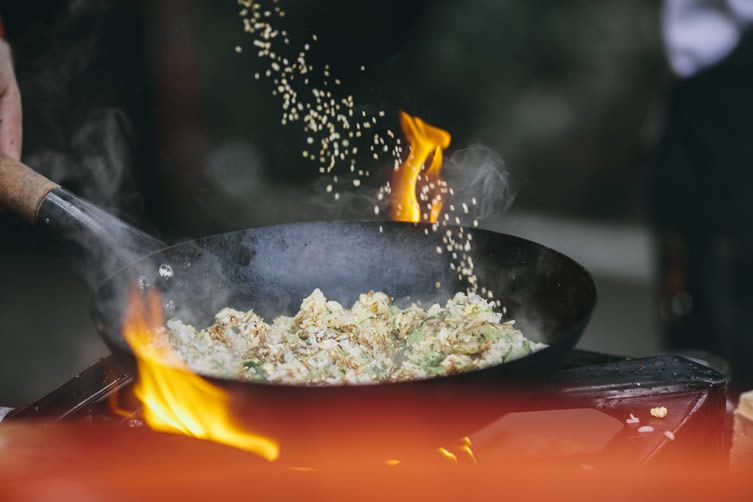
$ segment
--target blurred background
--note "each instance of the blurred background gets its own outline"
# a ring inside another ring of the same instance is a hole
[[[281,1],[292,46],[316,32],[320,41],[309,56],[312,65],[328,64],[361,105],[396,112],[400,107],[453,133],[452,151],[481,143],[501,154],[518,197],[507,212],[484,219],[480,226],[519,235],[547,244],[582,262],[596,277],[600,297],[596,315],[581,343],[583,348],[630,355],[654,354],[664,348],[658,326],[654,243],[649,223],[649,174],[661,135],[671,76],[662,45],[660,3],[653,0],[576,1],[434,0]],[[283,222],[360,216],[322,196],[315,166],[300,159],[305,137],[300,126],[284,127],[280,122],[280,106],[269,81],[253,77],[264,68],[243,29],[235,0],[65,0],[45,2],[44,8],[29,2],[2,2],[0,9],[14,54],[24,105],[24,159],[30,166],[168,242],[234,229]],[[78,249],[0,212],[0,405],[15,406],[39,397],[107,354],[88,318],[90,291]]]

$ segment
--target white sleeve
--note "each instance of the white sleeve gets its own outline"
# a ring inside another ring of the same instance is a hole
[[[753,23],[753,0],[665,0],[664,4],[662,25],[664,42],[670,64],[674,72],[682,77],[689,77],[701,70],[718,62],[731,53],[737,45],[743,31]]]

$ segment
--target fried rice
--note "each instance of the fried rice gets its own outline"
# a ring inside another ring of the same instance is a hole
[[[302,302],[300,309],[293,317],[279,316],[269,324],[252,310],[245,312],[226,307],[217,314],[211,327],[199,330],[175,318],[167,322],[167,335],[172,348],[193,371],[206,375],[245,380],[295,384],[360,384],[412,380],[475,370],[518,359],[545,346],[528,339],[514,327],[514,320],[502,321],[502,314],[495,311],[492,303],[475,294],[458,293],[443,306],[434,303],[427,310],[415,304],[405,308],[398,308],[387,294],[379,292],[363,293],[350,309],[327,299],[318,288]]]

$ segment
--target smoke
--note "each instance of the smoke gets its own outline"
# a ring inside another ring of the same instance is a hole
[[[124,185],[132,182],[129,173],[132,165],[131,128],[129,121],[123,112],[114,108],[104,108],[90,111],[85,118],[83,124],[73,132],[68,142],[69,146],[66,150],[46,149],[37,150],[26,157],[26,163],[46,172],[48,177],[83,197],[104,207],[113,208],[118,207]]]
[[[69,0],[62,12],[54,11],[58,16],[53,25],[45,28],[50,33],[34,34],[43,36],[46,43],[42,54],[31,54],[34,71],[28,75],[24,75],[24,88],[32,87],[45,100],[60,108],[69,102],[71,94],[70,85],[74,80],[89,64],[102,34],[104,15],[112,8],[113,0]]]
[[[111,94],[109,87],[86,94],[78,86],[83,82],[91,89],[89,70],[96,63],[108,17],[114,5],[113,0],[69,0],[50,28],[43,34],[46,42],[40,54],[20,51],[22,71],[19,75],[25,104],[27,146],[23,161],[71,192],[62,192],[49,206],[46,221],[50,228],[78,244],[83,251],[76,267],[91,287],[96,287],[102,279],[126,264],[165,245],[117,218],[102,208],[116,214],[133,213],[140,205],[132,174],[134,159],[134,131],[128,118],[113,100],[105,97]],[[85,202],[72,194],[94,203]]]
[[[327,219],[344,220],[384,219],[385,215],[389,215],[389,208],[386,199],[377,201],[377,192],[379,184],[374,180],[366,178],[357,189],[353,184],[353,177],[346,176],[338,176],[338,183],[333,183],[332,177],[321,177],[315,181],[311,187],[311,193],[306,201],[308,206]],[[375,215],[374,210],[375,206],[379,207],[379,214]]]
[[[473,226],[474,221],[479,222],[489,218],[501,216],[511,206],[515,198],[515,192],[511,183],[511,176],[502,158],[498,153],[483,145],[473,145],[465,149],[457,151],[445,159],[443,174],[448,186],[452,188],[452,194],[449,198],[449,204],[455,207],[454,216],[458,217],[464,226]]]
[[[442,211],[448,216],[448,224],[471,227],[488,219],[502,216],[515,200],[516,193],[512,181],[512,177],[501,156],[493,150],[483,145],[475,144],[444,157],[442,176],[451,190]],[[319,178],[313,187],[312,205],[324,210],[328,216],[338,219],[386,219],[390,211],[390,199],[388,195],[378,198],[379,188],[389,181],[394,169],[374,166],[371,160],[360,159],[359,168],[370,169],[373,176],[362,179],[359,188],[353,186],[352,175],[339,175],[337,183],[333,183],[332,177],[324,176]]]
[[[31,154],[25,159],[28,164],[46,173],[48,177],[71,191],[61,194],[60,200],[51,201],[52,213],[47,214],[48,225],[69,240],[77,243],[84,254],[77,260],[76,267],[92,289],[96,288],[102,280],[124,266],[165,246],[160,241],[128,224],[102,208],[119,213],[126,199],[131,201],[139,199],[132,190],[133,183],[131,172],[133,161],[130,123],[122,111],[114,108],[92,109],[86,116],[82,124],[71,133],[66,150],[41,149]]]

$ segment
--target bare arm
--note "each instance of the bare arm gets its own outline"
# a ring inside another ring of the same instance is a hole
[[[16,159],[20,159],[22,144],[22,114],[21,97],[15,74],[10,47],[5,41],[0,40],[0,151]]]

